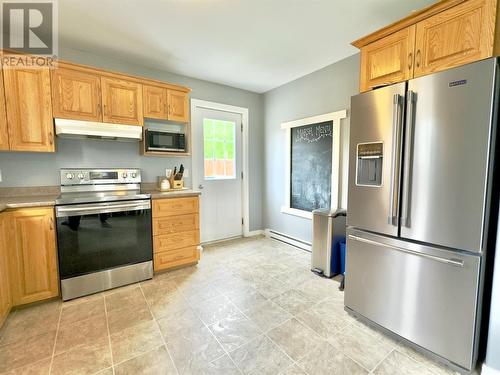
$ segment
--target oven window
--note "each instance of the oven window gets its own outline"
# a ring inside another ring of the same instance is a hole
[[[143,210],[76,216],[63,217],[57,218],[57,228],[59,263],[59,268],[61,279],[73,277],[126,265],[134,264],[152,260],[151,219],[151,210]]]

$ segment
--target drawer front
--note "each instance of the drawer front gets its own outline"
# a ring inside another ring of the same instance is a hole
[[[199,218],[198,214],[190,214],[186,215],[182,215],[169,217],[165,217],[155,218],[153,221],[153,235],[155,236],[195,230],[199,230]]]
[[[190,263],[198,262],[199,258],[199,252],[196,246],[191,246],[193,247],[189,247],[173,251],[162,252],[154,254],[154,270],[158,271]]]
[[[177,198],[165,199],[153,200],[153,217],[160,217],[181,215],[195,213],[199,213],[199,207],[198,197],[188,197],[186,198]]]
[[[154,237],[154,253],[174,250],[191,246],[195,246],[199,245],[199,230],[193,230],[189,231],[164,235],[159,235]]]

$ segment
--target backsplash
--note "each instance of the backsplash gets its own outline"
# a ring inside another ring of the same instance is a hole
[[[46,153],[0,152],[0,167],[2,178],[0,187],[43,186],[58,186],[60,182],[59,177],[59,169],[64,168],[140,168],[142,172],[142,181],[147,182],[157,182],[157,176],[165,174],[165,169],[183,164],[191,173],[191,157],[147,157],[139,155],[139,142],[120,142],[114,141],[65,139],[57,138],[56,145],[56,153]],[[185,178],[185,186],[191,187],[191,175]]]

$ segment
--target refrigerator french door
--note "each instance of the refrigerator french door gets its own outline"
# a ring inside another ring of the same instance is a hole
[[[481,285],[487,239],[493,167],[493,157],[496,119],[497,59],[490,59],[351,97],[350,166],[347,222],[348,226],[345,301],[346,308],[376,323],[422,348],[426,349],[457,368],[471,370],[476,362],[481,301]]]

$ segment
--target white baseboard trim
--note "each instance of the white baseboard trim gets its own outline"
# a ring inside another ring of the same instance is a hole
[[[310,252],[311,252],[312,246],[310,242],[304,241],[298,238],[267,228],[264,232],[266,237],[275,239],[288,244]]]
[[[264,230],[256,230],[252,231],[249,231],[244,234],[244,237],[249,237],[258,236],[264,234]]]
[[[495,369],[490,367],[483,363],[481,371],[481,375],[500,375],[500,370]]]

